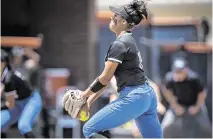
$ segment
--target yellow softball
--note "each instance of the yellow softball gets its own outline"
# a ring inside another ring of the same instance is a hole
[[[86,112],[82,110],[81,112],[80,110],[80,116],[79,120],[83,121],[87,121],[89,119],[89,115],[87,116]]]

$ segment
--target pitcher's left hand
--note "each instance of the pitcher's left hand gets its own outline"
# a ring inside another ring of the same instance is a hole
[[[70,114],[72,118],[77,118],[77,116],[81,108],[86,102],[86,100],[81,98],[82,91],[78,90],[67,90],[63,97],[62,104],[66,111]]]

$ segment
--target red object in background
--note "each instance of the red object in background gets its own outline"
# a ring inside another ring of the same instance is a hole
[[[45,85],[46,91],[48,94],[48,95],[51,100],[50,104],[48,104],[52,106],[55,107],[56,102],[56,98],[58,89],[63,87],[68,86],[68,79],[70,75],[70,71],[68,69],[60,68],[53,68],[51,69],[46,69],[45,72]]]

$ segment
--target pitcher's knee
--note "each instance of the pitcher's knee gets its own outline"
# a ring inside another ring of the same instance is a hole
[[[83,126],[83,133],[86,138],[88,138],[92,136],[92,134],[96,133],[95,132],[94,128],[91,126],[90,127],[88,123],[84,123],[86,124]]]
[[[26,123],[20,122],[18,124],[18,128],[21,134],[23,135],[28,132],[32,131],[32,129],[31,125]]]

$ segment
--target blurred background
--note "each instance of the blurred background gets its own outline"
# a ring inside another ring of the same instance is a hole
[[[115,5],[126,4],[132,0],[79,0],[77,1],[67,0],[1,0],[1,48],[9,52],[12,58],[18,57],[22,59],[20,65],[24,63],[26,69],[34,64],[26,60],[33,59],[31,55],[39,55],[38,63],[30,76],[30,83],[35,84],[41,95],[43,100],[43,108],[33,130],[39,138],[52,138],[56,137],[65,138],[83,137],[81,129],[84,123],[75,119],[71,119],[63,110],[60,99],[63,94],[63,90],[67,88],[78,88],[82,90],[86,89],[91,82],[101,73],[104,67],[104,57],[111,42],[115,39],[115,35],[110,31],[108,27],[112,14],[108,9],[108,5]],[[190,68],[198,73],[208,92],[205,102],[209,120],[212,121],[212,0],[149,0],[148,5],[150,13],[150,18],[142,23],[133,30],[133,35],[135,38],[142,55],[144,68],[147,77],[153,81],[159,89],[159,94],[161,97],[161,102],[167,111],[169,105],[164,96],[161,88],[164,84],[164,78],[166,73],[170,71],[173,60],[177,57],[186,57]],[[109,131],[111,137],[140,137],[133,129],[133,123],[131,122]],[[92,115],[108,103],[115,90],[109,88],[105,90],[105,94],[92,106]],[[8,137],[15,138],[21,137],[17,128],[17,123],[8,130]],[[163,112],[158,115],[161,122],[166,112]],[[23,52],[19,56],[19,51]]]

